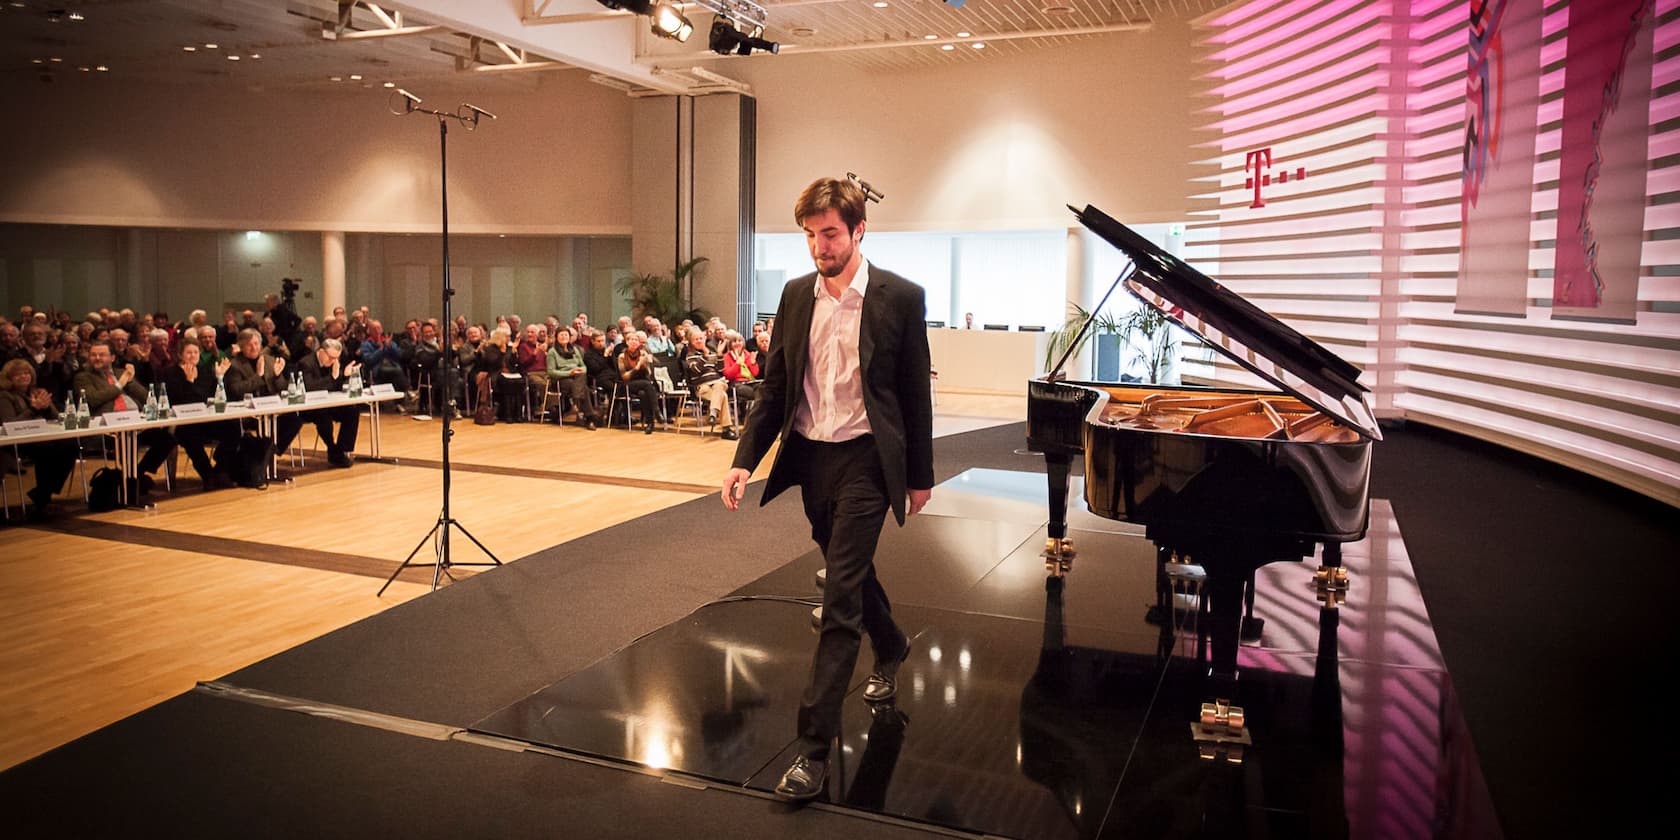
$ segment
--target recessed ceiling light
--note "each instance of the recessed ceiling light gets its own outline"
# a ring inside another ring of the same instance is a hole
[[[78,69],[82,72],[91,72],[91,68],[88,66],[80,66]]]
[[[960,31],[956,33],[956,37],[963,38],[970,37],[971,33],[966,31]]]
[[[872,4],[873,7],[878,8],[886,8],[890,6],[890,3],[885,0],[876,0]]]
[[[212,49],[210,50],[218,49],[219,45],[216,43],[205,43],[204,46],[207,49]]]
[[[96,67],[96,71],[103,72],[108,72],[109,70],[108,66],[104,65],[100,65]]]
[[[358,74],[353,74],[348,77],[352,80],[359,81],[364,77]]]
[[[382,87],[389,88],[395,88],[395,82],[385,82]]]
[[[950,51],[954,50],[954,45],[950,44],[945,44],[940,47],[942,51]]]
[[[189,46],[191,45],[181,48],[186,52],[196,52],[197,48],[196,46]]]
[[[72,11],[68,13],[68,19],[72,21],[82,21],[86,19],[80,12]]]
[[[262,55],[255,53],[252,53],[247,57],[254,60],[260,59]]]
[[[48,60],[54,63],[62,63],[63,59],[60,57],[53,57]]]
[[[925,40],[935,40],[938,36],[934,34],[928,34],[923,36]]]
[[[982,49],[987,45],[983,42],[976,42],[971,45],[974,49]]]
[[[45,63],[43,59],[35,58],[37,59],[32,59],[32,63],[37,65]]]
[[[335,82],[339,82],[343,80],[341,76],[330,76],[330,80]]]

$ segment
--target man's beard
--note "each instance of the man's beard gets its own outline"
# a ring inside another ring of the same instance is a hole
[[[836,259],[831,268],[826,266],[820,259],[815,261],[817,272],[826,279],[836,277],[843,273],[855,253],[855,249],[850,249],[844,254],[842,259]],[[843,255],[836,255],[837,258]]]

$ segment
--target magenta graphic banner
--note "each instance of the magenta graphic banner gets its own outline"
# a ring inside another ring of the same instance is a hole
[[[1599,0],[1591,4],[1571,4],[1567,31],[1553,304],[1553,317],[1634,321],[1636,312],[1645,201],[1654,21],[1654,0]]]
[[[1458,312],[1523,316],[1527,310],[1536,135],[1539,103],[1543,0],[1471,0],[1461,211],[1460,263],[1455,308]]]

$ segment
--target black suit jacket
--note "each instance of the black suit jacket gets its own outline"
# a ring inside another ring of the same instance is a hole
[[[925,291],[918,285],[872,264],[862,310],[859,341],[859,365],[865,409],[877,447],[892,509],[900,525],[904,522],[906,489],[931,489],[933,483],[930,361],[925,322]],[[769,348],[761,362],[761,381],[751,413],[743,427],[733,466],[753,470],[778,436],[790,435],[797,405],[802,399],[817,274],[813,273],[788,282],[782,292]],[[779,450],[761,497],[761,506],[798,481],[799,470],[789,463],[786,448]]]

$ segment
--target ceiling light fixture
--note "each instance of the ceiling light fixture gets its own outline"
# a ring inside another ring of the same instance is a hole
[[[191,45],[182,47],[183,51],[191,53],[197,51],[197,47]]]
[[[960,31],[956,33],[956,37],[963,38],[970,37],[971,33],[967,31]]]
[[[950,44],[944,44],[939,48],[943,51],[950,51],[954,50],[954,45]]]
[[[331,81],[336,82],[340,82],[343,80],[341,76],[335,76],[337,75],[329,77]]]
[[[84,14],[76,11],[70,11],[67,16],[70,21],[79,22],[85,20]]]
[[[205,43],[204,46],[207,49],[214,50],[219,48],[219,45],[216,43]]]
[[[226,55],[227,60],[232,61],[239,61],[241,57],[237,55]]]
[[[711,50],[721,55],[737,54],[743,56],[749,55],[755,50],[774,54],[779,53],[780,44],[761,38],[762,26],[756,27],[754,33],[750,35],[737,30],[733,24],[722,16],[714,17],[707,44]]]
[[[871,4],[875,8],[888,8],[891,4],[885,0],[877,0]]]
[[[108,72],[109,70],[108,66],[104,65],[98,65],[96,68],[97,71],[102,72]]]
[[[260,59],[262,55],[255,53],[252,53],[247,57],[254,60]]]
[[[394,88],[395,86],[394,82],[385,82],[383,85],[384,88]]]
[[[983,42],[975,42],[971,44],[972,48],[977,49],[984,49],[987,45]]]
[[[923,36],[925,40],[935,40],[938,36],[934,34],[928,34]]]
[[[679,12],[674,5],[667,2],[659,2],[654,8],[651,18],[651,30],[655,35],[680,42],[686,42],[693,33],[693,25],[690,20]]]
[[[354,81],[359,81],[363,79],[362,75],[357,74],[353,74],[348,77]]]
[[[610,9],[629,11],[629,12],[640,15],[651,15],[654,11],[653,0],[597,0],[600,4]]]

